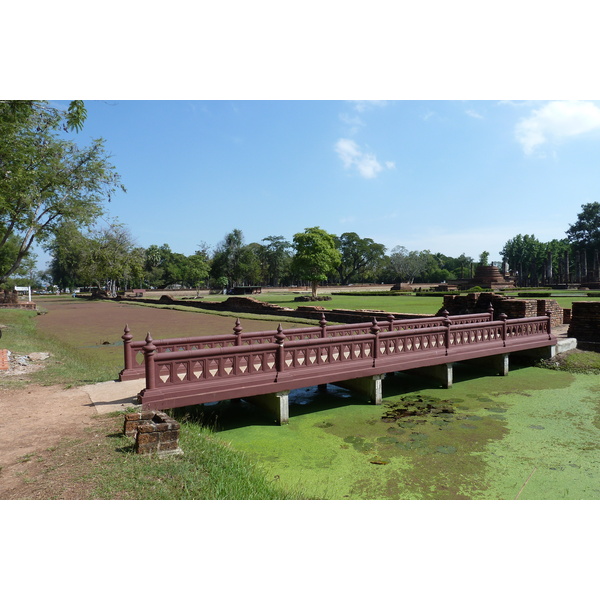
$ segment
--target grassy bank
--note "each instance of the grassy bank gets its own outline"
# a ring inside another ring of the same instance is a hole
[[[4,324],[2,340],[2,345],[16,355],[27,355],[34,352],[46,352],[50,354],[50,358],[45,362],[44,368],[29,375],[30,382],[44,385],[61,385],[70,386],[101,382],[114,379],[115,375],[115,365],[98,359],[98,354],[79,350],[57,337],[43,333],[37,327],[37,320],[45,317],[34,311],[3,309],[0,313],[0,323]],[[9,379],[3,379],[3,385],[24,385],[25,382]]]
[[[89,491],[90,498],[132,500],[295,500],[307,498],[301,492],[289,489],[266,475],[263,469],[249,459],[245,453],[233,449],[226,443],[213,437],[210,431],[193,423],[183,422],[181,427],[180,446],[185,450],[183,455],[161,458],[134,454],[132,440],[115,434],[115,428],[122,427],[122,417],[111,415],[98,418],[98,427],[104,430],[106,441],[102,460],[93,469],[81,476],[81,480],[94,482]],[[94,454],[96,449],[92,447],[87,450]]]

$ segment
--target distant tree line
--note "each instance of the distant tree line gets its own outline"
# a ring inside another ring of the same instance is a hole
[[[118,289],[183,287],[227,290],[239,286],[308,286],[316,296],[317,287],[324,283],[346,285],[379,282],[394,283],[435,282],[471,276],[475,262],[464,254],[456,258],[424,251],[410,251],[397,245],[387,254],[385,246],[351,231],[337,237],[318,227],[311,227],[297,233],[290,242],[282,236],[268,236],[257,242],[246,243],[242,230],[234,229],[212,250],[203,242],[192,256],[173,252],[168,244],[152,245],[146,248],[137,247],[125,225],[113,223],[98,229],[80,230],[73,221],[63,221],[46,247],[52,258],[46,279],[62,289],[84,286],[94,286],[114,292]]]
[[[0,285],[29,284],[35,286],[51,283],[63,289],[84,286],[95,286],[113,293],[120,289],[171,287],[227,289],[241,285],[275,286],[306,285],[316,294],[318,286],[325,283],[346,285],[377,282],[394,283],[432,283],[472,277],[476,265],[488,265],[489,251],[483,251],[477,261],[463,254],[455,258],[426,250],[409,250],[399,245],[389,249],[370,238],[361,238],[355,231],[333,236],[319,227],[309,227],[287,240],[281,235],[272,235],[247,244],[241,229],[232,229],[214,249],[202,242],[191,256],[173,252],[167,242],[145,248],[137,246],[126,225],[107,221],[101,226],[97,225],[104,213],[102,204],[119,189],[125,191],[100,139],[83,148],[65,138],[69,132],[83,128],[86,117],[84,102],[72,101],[66,109],[59,109],[43,101],[0,101]],[[575,223],[569,226],[564,239],[541,242],[532,234],[518,235],[506,242],[501,252],[504,271],[516,277],[520,286],[531,286],[600,280],[600,203],[593,202],[582,206]],[[39,244],[51,254],[50,268],[45,272],[35,271],[34,242]]]

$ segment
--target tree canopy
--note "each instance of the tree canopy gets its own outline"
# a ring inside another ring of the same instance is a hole
[[[293,240],[295,252],[292,262],[292,269],[298,276],[311,282],[313,298],[317,296],[317,287],[319,282],[325,280],[339,265],[341,261],[340,251],[336,247],[336,238],[319,227],[305,228],[304,232],[295,234]]]
[[[386,249],[384,245],[376,243],[370,238],[361,238],[354,232],[345,232],[337,240],[337,245],[341,255],[341,261],[337,269],[340,277],[340,283],[346,285],[355,278],[359,278],[369,272],[374,273],[383,263]]]
[[[592,202],[581,206],[582,210],[577,216],[577,221],[567,229],[566,234],[569,241],[578,249],[593,250],[600,249],[600,202]]]
[[[81,128],[85,119],[85,108],[81,102],[73,102],[66,111],[53,108],[47,102],[25,101],[0,101],[0,253],[1,259],[0,284],[18,270],[22,261],[30,253],[34,241],[45,242],[55,232],[63,220],[71,221],[79,226],[92,224],[103,211],[102,204],[119,188],[124,190],[119,177],[105,152],[102,139],[93,140],[89,147],[79,148],[75,143],[64,138],[65,131]]]

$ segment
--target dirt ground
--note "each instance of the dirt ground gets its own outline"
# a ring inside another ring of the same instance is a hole
[[[89,436],[96,410],[86,393],[77,388],[65,389],[60,386],[46,387],[29,385],[22,389],[0,389],[0,409],[2,416],[0,427],[0,499],[22,499],[79,498],[83,490],[58,490],[56,484],[68,482],[60,475],[60,467],[68,463],[69,447],[60,448],[61,455],[55,454],[66,440],[80,440]]]

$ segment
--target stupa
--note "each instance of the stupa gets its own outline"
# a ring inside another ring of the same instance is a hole
[[[476,287],[480,287],[484,289],[489,289],[496,290],[514,287],[514,278],[505,277],[496,266],[477,266],[474,276],[470,279],[453,280],[448,282],[448,285],[455,286],[459,289],[466,290]]]

